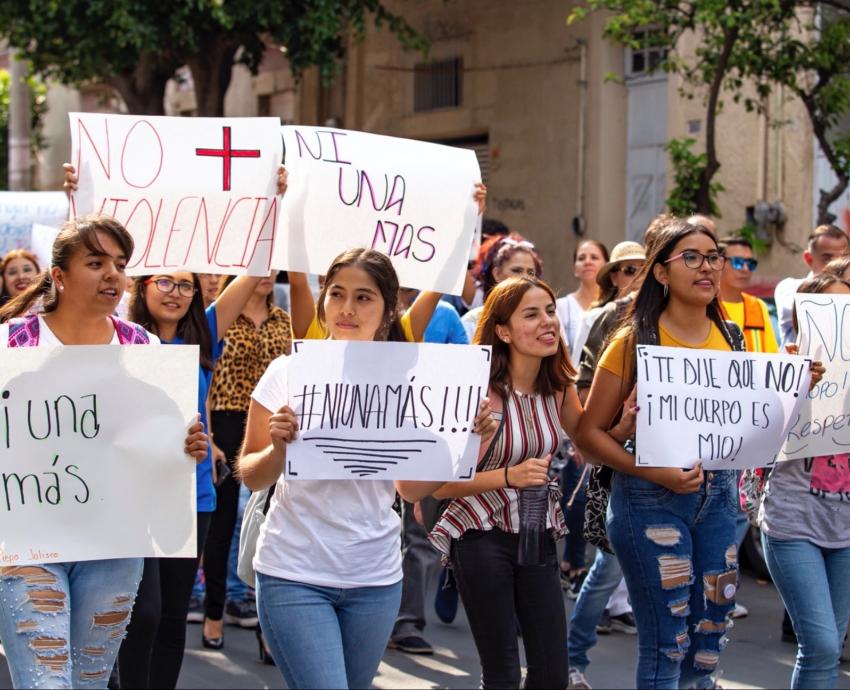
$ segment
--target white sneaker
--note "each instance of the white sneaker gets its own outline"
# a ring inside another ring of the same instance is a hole
[[[738,603],[736,603],[732,611],[730,612],[729,617],[733,619],[738,619],[748,617],[749,613],[748,609],[744,606]]]
[[[592,690],[591,686],[581,671],[576,668],[569,668],[568,690]]]

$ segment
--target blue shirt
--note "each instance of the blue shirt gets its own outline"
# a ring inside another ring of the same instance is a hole
[[[196,470],[197,494],[197,512],[213,512],[216,507],[216,495],[212,477],[212,452],[210,446],[205,460],[198,464]],[[198,409],[205,431],[209,431],[206,409],[206,402],[213,375],[213,370],[199,365]],[[217,317],[214,303],[207,308],[205,313],[213,344],[212,349],[212,358],[213,366],[222,353],[224,341],[218,339]],[[161,339],[162,344],[186,344],[182,337],[177,336],[171,340]]]
[[[447,344],[468,344],[469,340],[464,327],[458,314],[454,307],[449,303],[441,300],[437,305],[424,335],[424,342]]]

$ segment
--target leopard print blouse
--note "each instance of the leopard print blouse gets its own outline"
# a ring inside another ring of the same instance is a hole
[[[258,328],[252,320],[241,314],[226,333],[224,350],[216,365],[209,399],[211,411],[247,411],[254,388],[270,363],[279,356],[291,354],[292,334],[290,316],[278,307],[272,306],[267,320]]]

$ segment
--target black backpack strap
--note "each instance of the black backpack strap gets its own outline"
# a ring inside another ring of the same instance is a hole
[[[733,351],[746,351],[746,344],[744,335],[738,324],[730,320],[726,320],[724,323],[730,338],[730,342]]]

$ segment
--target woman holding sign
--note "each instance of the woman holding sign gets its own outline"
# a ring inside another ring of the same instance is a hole
[[[249,407],[245,445],[238,465],[244,483],[254,492],[277,484],[266,520],[261,530],[255,560],[259,620],[275,660],[289,688],[369,688],[388,642],[399,607],[402,579],[399,518],[392,508],[396,491],[407,501],[415,502],[435,491],[442,483],[398,481],[286,481],[282,475],[288,444],[298,433],[296,415],[288,405],[287,372],[290,359],[282,356],[272,363],[257,386]],[[405,340],[396,312],[399,283],[389,258],[375,250],[351,249],[337,257],[328,270],[318,302],[318,319],[333,340]],[[495,429],[487,402],[483,402],[474,429],[486,437]]]
[[[636,378],[636,345],[643,344],[714,350],[743,349],[743,337],[735,323],[724,321],[717,295],[724,260],[714,235],[706,228],[679,220],[668,224],[659,235],[637,280],[642,284],[627,314],[624,328],[614,336],[600,360],[579,430],[578,443],[588,457],[615,469],[609,508],[608,535],[624,571],[638,628],[639,652],[636,683],[639,688],[714,687],[719,657],[726,640],[727,615],[733,607],[737,584],[737,545],[734,528],[738,510],[736,471],[729,470],[704,473],[698,461],[691,469],[635,467],[635,455],[608,432]]]
[[[850,488],[850,455],[845,453],[777,462],[770,472],[759,518],[768,569],[790,616],[799,646],[791,681],[791,688],[834,688],[837,682],[839,661],[850,615],[850,504],[847,499]],[[797,293],[850,295],[850,283],[826,272],[817,277],[806,280],[799,286]],[[793,325],[797,331],[796,312]]]
[[[0,632],[15,688],[78,687],[105,688],[130,616],[144,565],[141,557],[109,560],[0,567]],[[112,317],[127,282],[124,270],[133,250],[133,239],[121,225],[107,217],[93,216],[65,223],[54,243],[50,270],[0,311],[3,321],[26,312],[40,299],[45,313],[11,321],[0,328],[0,344],[9,347],[118,344],[140,344],[158,341],[156,337],[140,327]],[[190,427],[183,452],[199,461],[207,456],[208,444],[200,422]]]

